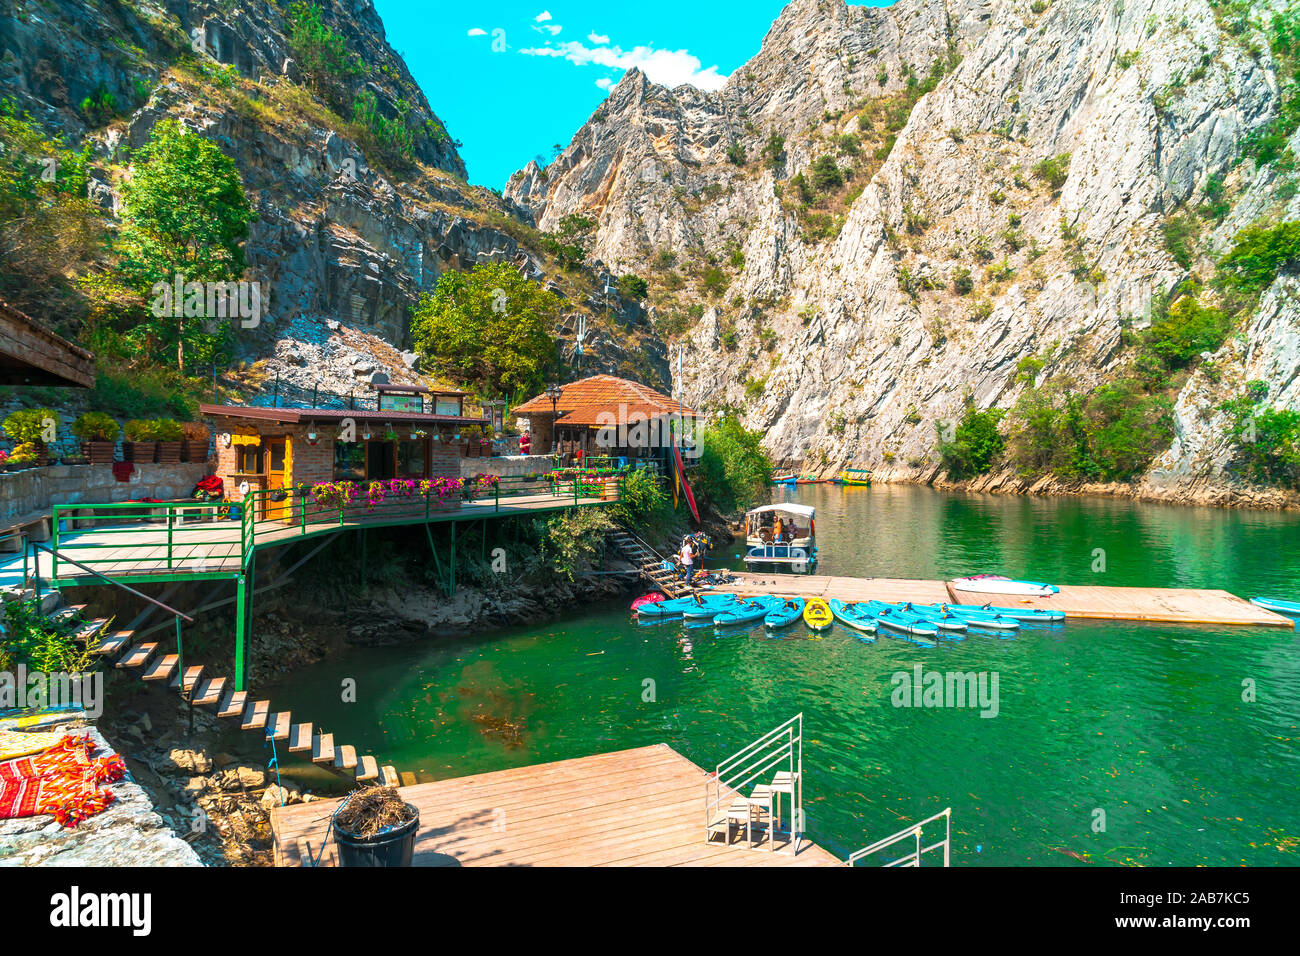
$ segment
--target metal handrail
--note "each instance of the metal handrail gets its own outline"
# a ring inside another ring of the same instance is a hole
[[[148,602],[177,617],[193,623],[195,619],[160,601],[104,575],[92,568],[61,554],[55,549],[33,541],[32,545],[34,549],[43,550],[50,554],[53,558],[62,560],[85,571],[106,583],[125,591]]]
[[[844,862],[845,866],[853,866],[866,857],[909,838],[915,839],[915,847],[911,853],[885,864],[886,867],[921,867],[924,854],[943,848],[943,867],[950,867],[951,843],[951,809],[950,807],[905,829],[856,851],[848,856]],[[943,839],[928,846],[922,846],[921,840],[923,827],[941,818],[945,819],[945,835]]]
[[[792,850],[796,850],[802,831],[802,711],[719,763],[706,783],[705,808],[706,839],[711,827],[716,823],[714,816],[724,803],[785,761],[793,778],[790,831]]]

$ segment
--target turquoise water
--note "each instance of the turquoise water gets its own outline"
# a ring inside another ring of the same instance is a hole
[[[357,649],[300,673],[274,696],[345,739],[429,780],[664,742],[707,767],[794,713],[805,714],[806,815],[810,837],[840,855],[949,806],[953,808],[955,865],[1083,865],[1072,853],[1098,864],[1293,865],[1300,861],[1300,803],[1294,795],[1300,768],[1300,640],[1294,630],[1257,628],[1207,629],[1104,622],[1024,629],[1013,638],[971,635],[928,650],[887,636],[870,645],[838,627],[818,637],[797,626],[777,634],[634,623],[621,602],[561,622],[399,648]],[[1297,518],[1285,514],[1162,507],[1110,501],[949,495],[918,488],[843,489],[815,486],[780,493],[816,504],[823,573],[925,578],[991,571],[1070,583],[1225,587],[1238,593],[1294,596],[1300,589]],[[997,673],[998,716],[986,719],[974,708],[893,707],[891,677],[918,664],[928,670]],[[359,701],[339,702],[340,680],[357,679]],[[1096,548],[1105,549],[1105,572],[1093,573]],[[1243,681],[1254,682],[1256,701],[1243,702]]]

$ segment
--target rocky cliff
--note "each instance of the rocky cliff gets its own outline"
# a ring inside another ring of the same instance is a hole
[[[544,229],[577,211],[599,222],[595,252],[618,268],[650,277],[655,325],[682,345],[684,399],[705,408],[738,407],[777,458],[827,473],[853,461],[889,478],[927,481],[940,475],[935,443],[965,405],[1010,408],[1024,389],[1054,377],[1085,393],[1113,377],[1126,360],[1125,328],[1142,326],[1153,304],[1198,270],[1202,276],[1246,224],[1300,217],[1294,174],[1287,163],[1247,159],[1243,146],[1278,116],[1286,83],[1260,25],[1287,3],[1208,4],[1202,0],[902,0],[888,8],[851,7],[838,0],[794,0],[772,26],[759,53],[715,93],[657,87],[636,71],[628,73],[553,164],[530,164],[512,177],[505,196],[530,210]],[[1231,454],[1219,405],[1253,378],[1267,382],[1273,404],[1300,406],[1300,321],[1295,278],[1283,272],[1217,352],[1176,385],[1173,441],[1138,483],[1150,495],[1223,497]],[[1179,264],[1165,235],[1172,217],[1212,201],[1223,204]]]
[[[420,293],[430,290],[444,270],[505,260],[566,298],[561,350],[571,352],[576,315],[592,317],[582,371],[631,372],[660,385],[667,374],[666,356],[638,304],[605,295],[601,266],[561,271],[542,249],[531,217],[489,190],[469,186],[456,145],[393,47],[370,0],[314,0],[324,26],[345,42],[330,88],[313,82],[295,53],[293,4],[266,0],[18,0],[0,14],[0,93],[72,145],[91,143],[94,158],[91,191],[111,225],[120,203],[120,183],[129,175],[131,150],[146,142],[156,122],[171,117],[215,140],[237,164],[257,216],[246,249],[248,277],[264,283],[270,305],[257,328],[239,330],[239,366],[223,376],[223,384],[255,401],[267,401],[278,377],[281,401],[347,393],[377,376],[409,381],[417,359],[410,350],[409,311]],[[409,156],[395,164],[350,107],[358,97],[372,97],[376,114],[410,132]]]

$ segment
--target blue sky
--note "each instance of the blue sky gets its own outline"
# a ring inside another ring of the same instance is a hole
[[[428,0],[375,0],[390,43],[403,57],[452,136],[461,142],[470,182],[498,188],[517,169],[539,154],[549,159],[555,144],[566,144],[627,69],[638,64],[654,81],[672,85],[686,81],[711,90],[758,51],[765,33],[788,0],[654,0],[636,4],[573,0],[522,2],[445,3]]]

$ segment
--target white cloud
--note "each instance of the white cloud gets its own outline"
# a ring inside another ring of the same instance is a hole
[[[719,73],[716,65],[703,68],[701,61],[687,50],[668,51],[640,45],[626,52],[620,47],[588,47],[578,41],[570,41],[559,44],[520,50],[525,55],[561,58],[580,66],[593,64],[624,71],[638,67],[655,83],[671,87],[683,84],[689,84],[708,91],[715,91],[724,85],[727,77]]]
[[[486,36],[487,32],[481,28],[472,28],[468,31],[467,36],[473,37],[480,36]]]
[[[610,36],[597,34],[594,31],[587,36],[588,41],[595,45],[608,45],[610,41]]]
[[[543,23],[551,20],[552,16],[549,11],[545,10],[534,18],[534,22],[539,23]]]
[[[609,78],[602,78],[597,80],[595,85],[604,90],[609,90],[613,85],[613,80]]]

